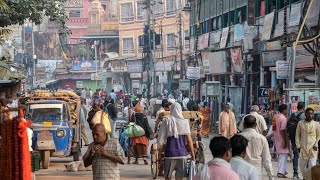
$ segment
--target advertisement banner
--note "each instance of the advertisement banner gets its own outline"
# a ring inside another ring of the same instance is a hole
[[[298,26],[300,21],[301,15],[301,3],[294,3],[296,4],[292,4],[291,7],[290,16],[288,17],[290,17],[288,25],[290,26],[288,27]]]
[[[111,72],[127,72],[127,67],[126,60],[112,60],[111,63]]]
[[[225,27],[227,28],[223,28],[220,42],[220,48],[225,48],[227,44],[228,34],[229,36],[229,27]]]
[[[289,61],[285,61],[281,60],[282,61],[277,61],[276,63],[277,79],[288,79],[291,71],[290,63]]]
[[[133,60],[131,61],[127,61],[127,72],[130,73],[139,73],[143,72],[143,70],[142,61],[140,60]]]
[[[268,86],[259,86],[257,91],[258,93],[258,104],[260,108],[260,110],[268,110],[270,106],[269,88]]]
[[[271,35],[273,24],[274,16],[274,12],[272,12],[268,14],[265,16],[263,27],[262,36],[262,38],[260,39],[265,40],[269,40]]]
[[[187,77],[188,79],[192,79],[195,80],[200,79],[200,67],[188,67],[187,72]]]
[[[234,30],[234,42],[239,41],[243,39],[244,39],[245,33],[245,28],[244,24],[236,24]]]
[[[242,71],[242,52],[241,48],[231,48],[230,51],[231,55],[232,67],[235,72],[241,73]]]
[[[75,71],[95,71],[96,69],[96,62],[93,60],[82,60],[84,61],[80,60],[82,61],[74,61],[72,64],[72,70]],[[100,69],[99,67],[99,63],[98,65],[98,69]]]
[[[182,91],[189,91],[190,89],[190,81],[188,80],[180,80],[179,83],[179,89]]]
[[[199,35],[198,42],[198,50],[203,50],[208,48],[209,38],[209,33],[205,33],[207,34],[204,34],[200,36]]]

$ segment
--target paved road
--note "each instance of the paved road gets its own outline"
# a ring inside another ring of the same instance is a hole
[[[73,172],[67,172],[64,166],[64,164],[71,162],[73,158],[52,158],[52,160],[49,169],[45,170],[41,169],[41,170],[36,172],[36,179],[39,180],[68,180],[75,177],[79,180],[87,180],[92,179],[92,170],[85,171]],[[151,176],[150,164],[149,165],[143,165],[141,159],[141,165],[136,165],[130,164],[120,165],[121,179],[127,180],[142,179],[152,179]],[[205,138],[202,140],[207,147],[205,152],[206,160],[212,159],[210,151],[208,147],[210,138]],[[292,163],[288,163],[288,168],[287,166],[288,173],[288,177],[292,177]],[[88,135],[90,140],[92,140],[91,131],[87,126]],[[151,127],[154,127],[154,118],[149,120]],[[277,163],[273,162],[274,171],[276,172]],[[85,153],[87,148],[88,147],[83,147],[81,152]],[[265,175],[263,179],[268,179]],[[154,143],[154,140],[150,142],[150,143]],[[162,177],[157,179],[163,179]],[[213,135],[210,136],[213,137]],[[274,178],[277,179],[279,178]]]

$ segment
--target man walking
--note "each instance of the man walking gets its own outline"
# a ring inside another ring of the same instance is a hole
[[[313,119],[314,117],[314,110],[310,108],[307,108],[305,112],[306,118],[305,120],[299,122],[297,127],[296,134],[296,145],[297,149],[300,153],[300,168],[303,173],[306,169],[308,164],[308,168],[310,168],[316,165],[318,152],[318,142],[320,139],[320,125],[317,121],[316,123]]]
[[[262,179],[262,165],[266,171],[269,178],[269,180],[273,180],[273,170],[269,148],[269,146],[266,138],[255,130],[256,124],[256,120],[254,116],[252,115],[247,115],[244,119],[244,130],[240,135],[244,136],[249,142],[248,141],[248,146],[246,150],[246,155],[245,160],[256,167],[258,171],[259,179]]]
[[[257,170],[256,169],[254,166],[244,160],[244,158],[246,154],[246,149],[248,145],[248,140],[244,137],[241,135],[236,135],[231,138],[232,156],[230,163],[233,170],[234,171],[239,175],[240,179],[241,180],[257,180],[259,179]]]
[[[233,135],[237,133],[237,127],[234,113],[230,110],[229,104],[225,104],[224,107],[224,111],[221,112],[219,118],[219,134],[227,138],[231,138]]]
[[[304,120],[305,120],[305,116],[304,111],[305,106],[304,102],[299,102],[297,107],[298,109],[298,111],[291,114],[288,121],[287,126],[287,131],[289,135],[289,138],[291,142],[291,146],[293,154],[293,179],[299,179],[298,172],[298,165],[299,153],[297,149],[295,141],[296,141],[296,131],[299,121]]]
[[[251,115],[253,115],[255,117],[256,121],[256,131],[260,134],[264,135],[265,137],[267,134],[267,128],[268,130],[266,123],[266,122],[263,116],[262,116],[258,113],[259,111],[259,106],[255,105],[254,104],[251,108],[250,116]],[[243,124],[243,120],[242,120],[239,126],[239,130],[242,131],[243,131],[244,127]]]
[[[280,178],[286,178],[286,173],[287,161],[289,154],[289,141],[288,136],[286,131],[287,121],[287,110],[288,106],[285,104],[283,104],[279,106],[279,112],[276,116],[275,129],[273,130],[274,132],[274,138],[276,150],[276,152],[278,156],[278,165],[277,176]]]

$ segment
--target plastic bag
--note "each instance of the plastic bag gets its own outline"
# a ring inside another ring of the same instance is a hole
[[[195,161],[191,161],[190,164],[189,175],[188,180],[193,180],[193,177],[197,175],[197,170]]]
[[[128,137],[139,137],[145,135],[145,131],[144,130],[141,126],[137,125],[134,123],[129,123],[129,125],[127,129],[125,131],[125,135]]]
[[[94,125],[100,123],[104,124],[106,131],[107,134],[111,134],[112,129],[111,128],[110,121],[107,113],[101,111],[97,111],[94,115],[92,119],[93,120],[91,120]]]

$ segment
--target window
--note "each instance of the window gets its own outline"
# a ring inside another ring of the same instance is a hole
[[[189,49],[190,45],[190,40],[186,40],[186,38],[190,39],[189,31],[187,30],[185,31],[184,32],[184,38],[185,36],[184,42],[184,46],[186,50]]]
[[[134,45],[133,38],[123,38],[122,40],[123,46],[123,50],[122,48],[123,54],[129,54],[134,53]]]
[[[181,0],[177,0],[177,8],[175,9],[180,9],[181,7]]]
[[[166,3],[166,15],[168,16],[177,14],[176,13],[176,9],[177,11],[176,4],[176,0],[167,0]]]
[[[91,17],[91,22],[90,20],[91,24],[96,24],[97,22],[97,18],[96,14],[91,14],[90,19]]]
[[[163,16],[163,1],[161,0],[156,0],[155,3],[154,10],[154,14],[155,18],[158,18]]]
[[[138,1],[137,4],[137,20],[146,20],[147,14],[146,5],[144,5],[142,1]]]
[[[79,18],[80,16],[80,10],[70,10],[69,13],[69,18]]]
[[[139,38],[137,38],[137,41],[138,53],[143,53],[143,46],[141,45],[140,47]]]
[[[170,34],[167,34],[167,50],[170,51],[174,51],[176,47],[176,38],[174,33]]]
[[[121,21],[123,22],[127,22],[134,21],[134,16],[132,3],[123,3],[125,4],[121,4]]]

